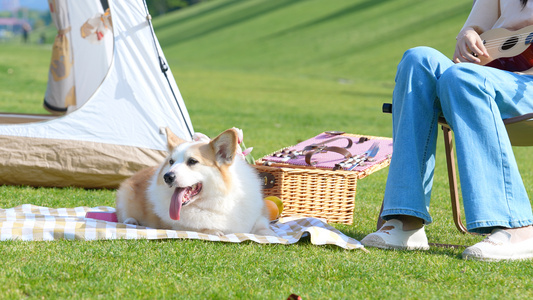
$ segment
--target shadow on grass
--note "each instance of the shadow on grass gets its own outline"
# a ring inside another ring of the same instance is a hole
[[[170,19],[164,22],[157,23],[157,29],[163,30],[169,27],[176,28],[175,26],[186,23],[192,20],[203,17],[232,6],[239,3],[239,0],[232,0],[228,1],[218,1],[213,4],[210,8],[202,10],[198,10],[192,13],[185,17]]]
[[[267,39],[293,33],[306,28],[319,25],[325,23],[329,22],[334,21],[339,18],[345,17],[354,13],[359,13],[363,10],[371,8],[375,6],[384,4],[384,2],[389,2],[392,0],[383,0],[379,1],[371,0],[367,0],[367,1],[353,5],[347,8],[344,8],[326,16],[295,26],[286,29],[281,31],[276,32],[266,37]]]
[[[442,23],[446,23],[449,19],[463,14],[471,8],[471,3],[466,2],[459,7],[452,7],[445,11],[440,11],[434,14],[429,15],[415,23],[407,23],[403,27],[399,27],[391,30],[386,34],[379,35],[379,38],[376,39],[369,42],[356,44],[355,46],[341,52],[334,54],[334,56],[340,59],[344,57],[350,57],[357,53],[365,53],[374,48],[396,41],[404,40],[409,37],[419,32],[427,31],[430,28]],[[332,55],[331,53],[327,55]]]
[[[203,24],[200,26],[195,27],[195,29],[176,36],[174,39],[168,38],[160,41],[161,46],[164,47],[170,46],[186,42],[210,34],[223,30],[229,27],[234,26],[267,14],[284,9],[290,6],[298,4],[301,1],[284,0],[286,1],[267,1],[261,2],[256,5],[239,8],[233,13],[224,18],[212,18],[211,20],[216,22]],[[174,22],[170,22],[157,26],[157,30],[163,29],[169,27],[176,28],[177,25],[191,19],[204,15],[212,14],[221,9],[227,9],[233,6],[240,6],[244,2],[235,0],[233,1],[225,2],[205,11],[199,12],[198,14],[187,17],[183,19],[178,19]]]

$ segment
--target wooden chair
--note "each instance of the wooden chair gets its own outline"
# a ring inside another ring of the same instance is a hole
[[[461,220],[461,212],[455,164],[455,158],[453,150],[453,137],[451,129],[444,118],[440,118],[439,123],[442,127],[447,165],[452,212],[455,225],[460,232],[467,233],[467,229],[463,224]],[[503,120],[505,125],[512,145],[515,146],[533,146],[533,113],[529,113],[523,115],[506,119]],[[388,103],[384,103],[382,109],[384,113],[392,113],[392,104]],[[380,216],[383,209],[383,203],[382,205],[377,224],[377,229],[381,228],[384,221]]]

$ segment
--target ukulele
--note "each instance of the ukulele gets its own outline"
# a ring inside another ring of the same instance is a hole
[[[481,61],[479,64],[505,70],[515,72],[521,72],[533,68],[533,25],[531,25],[516,31],[512,31],[502,28],[497,28],[485,32],[480,35],[490,57],[478,57]]]

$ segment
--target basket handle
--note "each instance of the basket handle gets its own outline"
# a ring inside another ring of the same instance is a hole
[[[348,157],[349,159],[352,155],[352,154],[344,148],[339,147],[335,146],[332,146],[328,147],[320,147],[306,153],[305,158],[306,163],[311,166],[313,166],[318,162],[312,162],[311,159],[314,154],[317,153],[325,151],[329,151],[338,153],[344,156],[346,160]]]

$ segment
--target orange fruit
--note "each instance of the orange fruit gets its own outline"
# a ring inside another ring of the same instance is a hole
[[[269,200],[273,202],[277,205],[279,212],[280,216],[283,211],[284,208],[282,200],[279,197],[275,196],[268,196],[263,199],[268,200]]]
[[[268,217],[270,221],[272,221],[278,219],[280,215],[279,209],[276,203],[270,200],[266,199],[264,200],[268,213]]]

